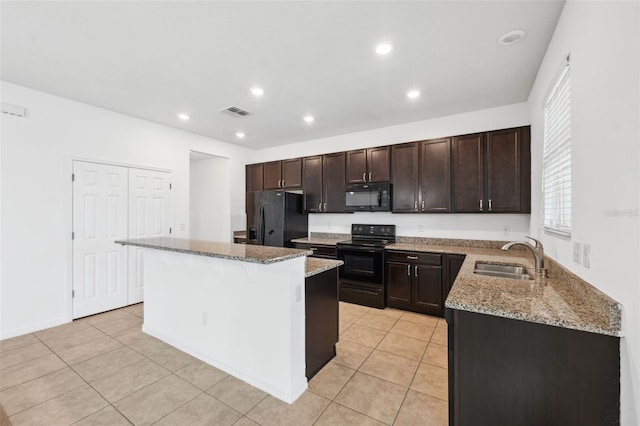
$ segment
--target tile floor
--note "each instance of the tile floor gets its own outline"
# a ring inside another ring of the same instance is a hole
[[[383,425],[446,425],[448,419],[446,322],[442,319],[391,309],[380,310],[340,302],[340,341],[337,346],[337,356],[310,381],[308,390],[294,403],[289,405],[140,331],[144,306],[140,304],[75,321],[69,324],[14,338],[0,341],[0,402],[13,425],[190,425]]]

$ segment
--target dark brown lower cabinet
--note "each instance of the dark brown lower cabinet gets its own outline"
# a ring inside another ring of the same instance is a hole
[[[324,258],[331,259],[336,259],[337,251],[336,246],[316,244],[304,243],[298,243],[294,243],[294,248],[299,249],[310,250],[314,253],[310,257]]]
[[[620,340],[615,337],[458,310],[446,309],[448,328],[449,380],[449,424],[458,426],[531,425],[596,426],[620,424]]]
[[[306,342],[305,346],[306,354],[306,376],[308,381],[337,354],[335,346],[338,341],[338,268],[330,270],[305,278],[305,324]]]

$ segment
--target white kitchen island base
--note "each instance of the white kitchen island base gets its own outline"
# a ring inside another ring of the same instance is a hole
[[[305,373],[305,302],[303,297],[305,281],[305,256],[265,264],[168,251],[148,249],[144,251],[144,277],[145,295],[143,331],[288,403],[295,401],[307,388]]]

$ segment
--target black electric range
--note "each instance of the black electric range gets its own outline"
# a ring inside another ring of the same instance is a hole
[[[379,308],[384,308],[386,304],[385,271],[385,254],[384,247],[396,242],[396,225],[377,225],[353,224],[351,228],[351,240],[337,243],[337,258],[345,263],[339,267],[339,297],[341,301]]]

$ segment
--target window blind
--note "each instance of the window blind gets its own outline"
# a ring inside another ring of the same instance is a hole
[[[543,226],[547,230],[565,235],[571,235],[571,109],[569,56],[567,61],[551,89],[544,106],[544,143],[543,166]]]

